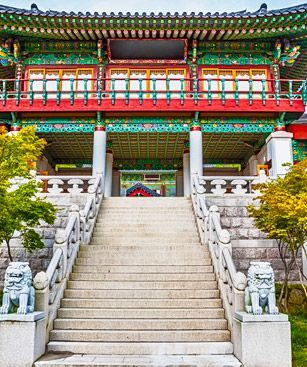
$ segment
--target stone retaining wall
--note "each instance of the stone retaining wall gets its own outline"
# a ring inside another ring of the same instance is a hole
[[[84,207],[86,199],[86,194],[75,195],[67,194],[61,194],[59,195],[49,195],[47,200],[53,203],[57,208],[57,216],[54,225],[50,226],[45,223],[40,226],[37,230],[45,244],[45,248],[30,253],[26,252],[22,245],[21,240],[18,234],[10,241],[12,257],[14,261],[30,261],[30,266],[33,272],[34,277],[38,271],[46,270],[53,254],[53,247],[56,230],[59,228],[65,228],[71,205],[76,203],[81,209]],[[0,289],[3,285],[5,271],[9,263],[9,259],[7,249],[5,244],[0,245]]]
[[[254,224],[253,218],[249,217],[247,206],[251,204],[258,204],[253,199],[255,195],[237,196],[218,196],[208,195],[206,199],[209,206],[216,205],[220,208],[222,229],[226,229],[230,232],[233,248],[233,257],[237,270],[246,273],[249,266],[250,261],[256,260],[263,261],[270,261],[275,273],[276,280],[280,281],[284,278],[283,265],[279,255],[276,240],[267,239],[266,234],[257,229]],[[290,272],[290,280],[295,281],[299,280],[297,269]],[[298,262],[302,267],[302,257],[300,252],[298,258]]]

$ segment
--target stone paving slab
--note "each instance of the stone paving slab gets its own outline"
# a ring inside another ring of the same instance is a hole
[[[48,354],[39,361],[35,363],[35,367],[59,367],[57,366],[66,367],[77,367],[81,366],[98,367],[110,366],[114,367],[133,366],[137,367],[138,366],[142,367],[149,366],[156,367],[175,366],[186,367],[190,366],[209,367],[240,367],[241,363],[232,355],[213,355],[209,356],[205,355],[193,356],[184,355],[180,356],[132,356],[115,356],[93,355],[83,355],[63,356],[63,354]]]

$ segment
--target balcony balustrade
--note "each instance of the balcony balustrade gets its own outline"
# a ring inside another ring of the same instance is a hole
[[[262,111],[303,112],[307,103],[307,85],[306,80],[240,79],[214,79],[206,78],[202,79],[176,78],[138,79],[134,78],[72,79],[12,79],[0,80],[0,112],[9,111],[72,111],[119,111],[123,110],[130,111],[185,111],[249,111],[253,110]],[[149,82],[150,89],[144,89],[145,82]]]

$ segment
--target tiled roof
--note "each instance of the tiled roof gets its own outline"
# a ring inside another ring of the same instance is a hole
[[[138,191],[140,190],[153,197],[159,197],[160,195],[155,191],[151,189],[139,182],[133,186],[129,188],[126,192],[126,195],[129,196],[136,191]]]
[[[156,14],[152,12],[150,13],[139,13],[137,12],[133,14],[129,12],[125,14],[120,12],[116,14],[112,12],[108,14],[104,12],[100,13],[96,12],[92,13],[88,12],[84,13],[80,12],[70,12],[49,10],[45,11],[39,9],[36,4],[32,4],[31,9],[26,9],[18,8],[2,5],[0,5],[0,14],[4,13],[20,15],[37,15],[49,17],[69,17],[92,18],[131,18],[129,19],[137,18],[160,19],[188,19],[195,18],[193,19],[232,18],[244,18],[267,17],[303,13],[307,11],[307,3],[299,5],[275,10],[268,10],[267,5],[263,3],[257,11],[253,12],[245,10],[234,12],[225,12],[221,13],[217,12],[213,13],[209,12],[205,13],[201,12],[197,14],[193,12],[189,14],[185,12],[181,13],[176,12],[172,14],[168,12],[164,14],[160,12],[161,13]]]

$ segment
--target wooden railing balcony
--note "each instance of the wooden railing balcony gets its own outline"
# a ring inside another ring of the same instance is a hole
[[[128,78],[124,79],[114,78],[104,78],[102,79],[14,79],[0,80],[0,112],[29,111],[148,111],[249,111],[253,110],[260,112],[272,111],[289,112],[303,112],[307,103],[307,85],[306,80],[241,79],[164,79],[142,79]],[[145,89],[144,85],[151,87]]]

